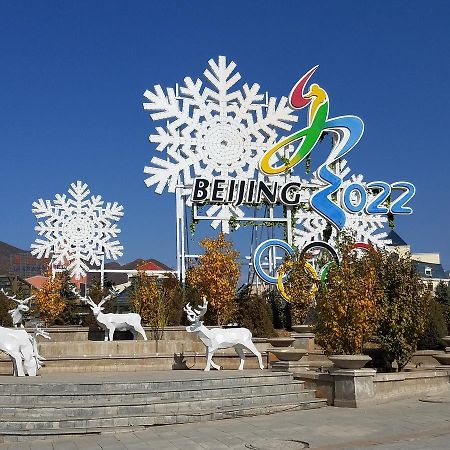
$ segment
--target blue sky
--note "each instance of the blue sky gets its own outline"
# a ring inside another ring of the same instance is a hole
[[[0,240],[27,249],[35,238],[35,219],[31,212],[31,203],[38,198],[52,199],[55,193],[64,193],[71,182],[80,179],[88,183],[92,192],[125,205],[125,215],[120,224],[125,252],[122,262],[139,257],[153,257],[171,265],[175,264],[174,198],[170,193],[160,196],[145,187],[143,168],[155,153],[148,137],[155,127],[142,107],[143,92],[157,84],[172,86],[188,75],[194,78],[201,76],[208,60],[223,54],[235,61],[245,82],[257,82],[273,96],[287,95],[298,78],[314,65],[321,64],[314,77],[327,91],[331,100],[331,115],[356,114],[365,121],[365,136],[347,159],[354,173],[363,173],[365,180],[408,180],[416,184],[417,194],[412,203],[414,215],[398,219],[396,230],[417,252],[440,251],[445,268],[450,268],[449,222],[450,218],[450,162],[447,132],[450,68],[450,1],[364,1],[235,1],[217,2],[185,1],[3,1],[0,5],[0,127],[2,215],[0,230]],[[248,247],[248,232],[236,232],[233,237],[244,254]],[[200,227],[191,243],[194,249],[197,239],[212,232],[206,225]]]

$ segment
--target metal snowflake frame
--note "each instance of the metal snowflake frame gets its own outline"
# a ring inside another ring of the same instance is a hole
[[[149,175],[145,182],[148,187],[155,186],[155,191],[160,194],[166,189],[176,194],[177,234],[177,271],[180,278],[184,280],[185,260],[190,256],[185,254],[185,225],[184,212],[186,207],[191,205],[189,196],[194,177],[234,177],[242,179],[266,178],[257,168],[262,155],[280,138],[279,132],[289,132],[298,118],[295,111],[290,107],[287,97],[282,97],[278,100],[260,92],[260,85],[237,85],[241,78],[234,62],[228,62],[225,56],[219,56],[217,61],[210,59],[204,74],[205,80],[198,79],[194,81],[189,77],[184,78],[184,86],[165,90],[157,84],[152,91],[146,90],[144,95],[147,100],[143,105],[154,121],[166,120],[165,127],[158,126],[148,140],[157,144],[156,150],[164,153],[165,159],[155,156],[151,160],[150,165],[144,168],[144,172]],[[211,205],[203,216],[195,216],[199,220],[208,220],[213,228],[222,227],[222,231],[229,232],[229,220],[232,216],[239,220],[245,220],[245,214],[241,207],[226,205]],[[278,220],[290,223],[290,219],[282,218]]]
[[[68,192],[70,196],[57,194],[53,202],[41,199],[32,203],[32,211],[38,220],[38,224],[35,228],[39,235],[46,239],[37,238],[31,246],[31,253],[39,258],[48,258],[52,255],[52,267],[65,266],[77,280],[85,276],[92,266],[100,266],[103,270],[105,257],[109,259],[116,259],[123,255],[123,248],[118,240],[111,241],[112,238],[116,238],[121,231],[115,223],[123,216],[123,207],[116,202],[104,204],[101,195],[93,195],[88,199],[90,192],[87,184],[79,181],[71,184]]]

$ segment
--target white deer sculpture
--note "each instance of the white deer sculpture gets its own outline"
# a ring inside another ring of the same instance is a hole
[[[25,371],[30,376],[36,376],[37,370],[42,367],[44,358],[38,354],[36,339],[37,335],[41,335],[49,340],[51,337],[37,326],[33,337],[24,329],[20,329],[0,327],[0,350],[6,353],[10,356],[13,363],[13,374],[20,377],[25,376]]]
[[[226,329],[218,328],[208,329],[199,319],[205,315],[208,303],[205,297],[203,297],[203,305],[193,310],[189,303],[184,308],[191,325],[186,327],[187,332],[194,332],[198,333],[200,339],[206,347],[206,354],[207,362],[204,371],[209,371],[211,366],[219,371],[221,367],[213,362],[212,358],[215,352],[219,349],[234,347],[234,348],[240,359],[239,371],[243,369],[245,358],[243,350],[245,347],[254,354],[258,359],[260,368],[263,369],[262,359],[260,353],[252,342],[252,333],[246,328],[230,328]]]
[[[141,323],[141,316],[136,313],[110,313],[104,314],[102,311],[104,310],[103,306],[115,293],[113,292],[109,295],[101,300],[98,305],[89,297],[83,297],[75,291],[74,291],[82,301],[86,303],[90,306],[95,317],[100,327],[105,330],[105,334],[104,341],[113,341],[113,338],[115,330],[122,331],[130,330],[133,334],[133,338],[136,338],[138,332],[142,335],[144,340],[148,340]]]
[[[0,291],[10,300],[14,301],[18,304],[16,308],[8,311],[11,316],[13,323],[14,327],[24,328],[23,319],[23,314],[29,311],[29,307],[28,304],[30,300],[35,296],[33,295],[22,300],[16,298],[16,295],[12,296],[8,295],[2,288]]]

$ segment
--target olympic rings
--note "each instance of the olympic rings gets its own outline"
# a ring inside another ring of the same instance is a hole
[[[262,268],[261,258],[264,251],[271,247],[278,247],[282,249],[290,256],[294,256],[295,250],[285,241],[278,239],[270,239],[260,244],[256,249],[253,261],[255,271],[260,278],[269,284],[276,285],[279,291],[286,301],[291,301],[284,287],[284,282],[286,281],[288,274],[285,274],[282,270],[278,270],[276,277],[266,273]],[[331,245],[326,242],[320,241],[314,241],[309,243],[302,249],[301,254],[303,257],[311,248],[323,248],[331,254],[333,261],[328,262],[321,270],[319,275],[313,266],[309,262],[305,262],[305,268],[311,276],[314,282],[310,294],[313,299],[318,290],[318,283],[319,279],[323,286],[326,281],[329,272],[333,266],[339,265],[339,258],[337,252]],[[370,244],[362,242],[358,242],[353,245],[351,250],[358,249],[366,250],[372,252],[376,252],[376,249]]]

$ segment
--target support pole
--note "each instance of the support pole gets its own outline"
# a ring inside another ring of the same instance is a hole
[[[179,205],[181,200],[180,197],[179,187],[177,186],[175,190],[176,210],[176,245],[177,259],[176,257],[177,263],[177,277],[181,282],[181,255],[180,234],[180,221],[179,212],[180,208]]]
[[[181,218],[180,222],[181,240],[181,280],[184,284],[186,276],[186,248],[185,233],[186,229],[185,212],[185,198],[181,192],[180,213]]]
[[[272,245],[271,251],[272,255],[271,253],[272,266],[270,272],[271,276],[276,276],[277,272],[277,260],[276,247]],[[274,218],[274,211],[273,206],[269,206],[269,218],[272,219]],[[272,227],[272,234],[271,238],[274,238],[273,229]]]
[[[104,285],[104,281],[105,259],[105,255],[103,252],[101,260],[101,267],[100,271],[101,281],[100,279],[101,284],[101,288],[103,291]]]
[[[292,211],[290,207],[287,207],[286,211],[286,215],[287,223],[286,222],[287,228],[286,227],[287,232],[287,241],[289,245],[292,245],[293,240],[292,231]]]
[[[176,198],[176,228],[177,250],[177,273],[178,279],[184,283],[185,279],[186,264],[185,235],[185,230],[186,226],[185,219],[185,199],[183,195],[184,185],[178,185],[175,190]]]

